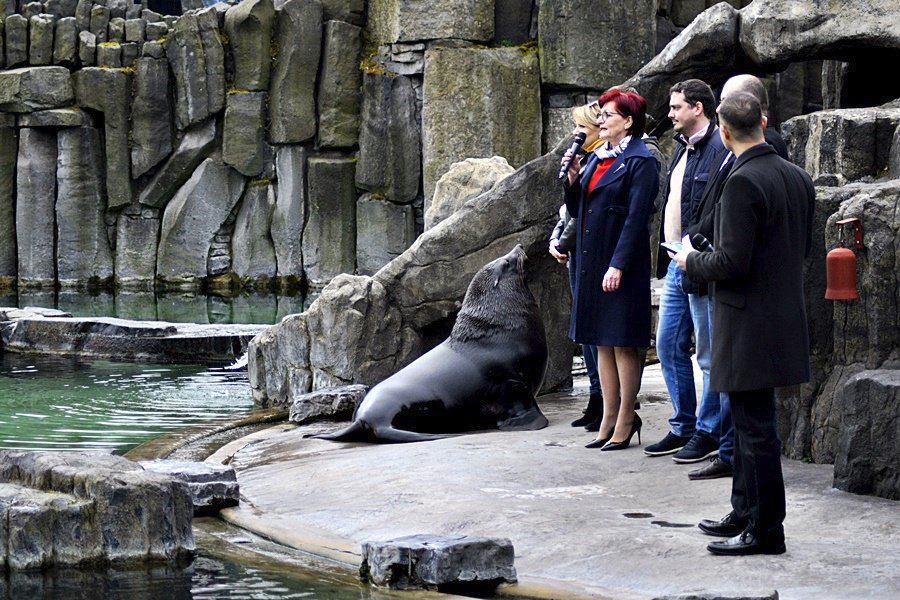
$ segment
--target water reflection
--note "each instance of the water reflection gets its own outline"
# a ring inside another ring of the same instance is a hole
[[[164,432],[198,423],[229,419],[252,409],[252,400],[246,373],[194,365],[183,365],[86,361],[73,358],[6,354],[0,355],[0,448],[36,450],[97,450],[122,453]]]
[[[67,290],[21,290],[17,293],[13,292],[0,293],[0,307],[37,307],[59,309],[79,317],[114,317],[136,320],[186,322],[202,324],[217,323],[276,323],[285,316],[302,312],[313,302],[319,293],[312,292],[306,296],[284,296],[257,292],[228,297],[191,293],[175,293],[157,294],[151,291],[132,291],[120,290],[114,293],[95,293]]]

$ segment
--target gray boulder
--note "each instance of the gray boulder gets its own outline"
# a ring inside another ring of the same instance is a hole
[[[303,264],[309,284],[323,286],[336,275],[354,271],[356,252],[356,192],[354,184],[355,159],[347,158],[310,157],[308,161],[308,199],[309,215],[304,231],[302,244]]]
[[[55,132],[39,129],[24,128],[19,130],[19,144],[16,171],[16,231],[19,286],[53,285],[56,278],[55,217],[56,177],[48,174],[55,174],[57,166],[57,137]]]
[[[896,445],[885,441],[898,439],[900,435],[900,421],[897,417],[897,407],[900,403],[900,371],[894,369],[865,370],[850,378],[842,387],[838,400],[840,415],[840,430],[836,449],[834,473],[834,487],[850,492],[862,494],[872,494],[894,500],[900,499],[900,448]]]
[[[105,42],[98,44],[96,50],[96,64],[100,67],[112,69],[118,69],[122,67],[122,54],[121,45],[117,42]]]
[[[453,163],[469,158],[503,156],[516,169],[540,154],[541,136],[540,77],[536,54],[517,48],[438,48],[426,51],[423,110],[423,180],[425,198],[433,196],[435,183]]]
[[[48,65],[52,63],[53,55],[54,29],[54,19],[52,15],[39,14],[30,18],[29,25],[29,63],[32,65]]]
[[[234,59],[234,76],[233,85],[238,91],[263,91],[268,89],[272,56],[271,41],[275,15],[273,0],[241,0],[239,3],[229,8],[225,15],[225,33],[228,37]]]
[[[131,117],[132,125],[132,140],[131,155],[132,177],[136,179],[156,166],[172,153],[174,133],[172,109],[172,96],[169,84],[169,69],[167,60],[144,57],[136,61]]]
[[[3,125],[0,129],[0,287],[10,287],[14,285],[17,272],[16,210],[16,176],[17,147],[16,128]]]
[[[125,22],[124,18],[111,16],[108,26],[108,41],[123,43],[125,36]]]
[[[124,39],[128,42],[143,42],[146,38],[146,28],[147,24],[145,20],[136,18],[125,20],[125,30]]]
[[[55,27],[55,34],[53,46],[53,64],[68,66],[73,66],[77,63],[79,46],[78,43],[78,32],[76,28],[76,21],[74,17],[67,17],[57,20]]]
[[[79,106],[101,111],[104,117],[105,156],[106,162],[106,189],[109,209],[126,206],[132,202],[133,192],[131,176],[130,126],[130,109],[132,90],[132,75],[124,70],[97,68],[82,68],[74,74],[75,84],[75,95]]]
[[[137,463],[146,471],[165,475],[184,482],[190,490],[195,516],[211,514],[223,508],[239,505],[239,487],[233,467],[204,462],[165,460],[151,460]]]
[[[888,169],[891,141],[900,127],[900,108],[863,108],[822,111],[792,119],[783,125],[784,136],[789,143],[789,153],[793,161],[805,169],[816,183],[823,185],[840,185],[867,177],[877,177]]]
[[[148,22],[145,28],[145,34],[146,40],[157,41],[167,36],[169,32],[169,26],[164,22]]]
[[[514,550],[510,539],[457,535],[415,535],[391,540],[363,542],[360,578],[376,586],[406,589],[420,588],[441,590],[445,586],[452,586],[456,590],[462,590],[467,586],[482,591],[489,587],[495,587],[502,583],[515,583]]]
[[[88,31],[80,31],[78,35],[78,57],[83,67],[92,66],[96,64],[96,49],[97,45],[96,36]]]
[[[449,331],[471,278],[484,264],[507,252],[516,243],[522,243],[531,258],[528,282],[541,310],[547,334],[550,362],[543,389],[552,390],[571,381],[572,343],[567,338],[569,315],[569,291],[566,273],[546,253],[546,238],[555,223],[560,199],[556,173],[559,157],[551,153],[530,163],[417,239],[405,252],[371,277],[340,275],[330,282],[306,312],[273,326],[250,344],[248,372],[255,401],[261,404],[288,403],[298,393],[351,383],[373,385],[388,377],[442,340],[435,338],[434,331]]]
[[[854,49],[862,46],[873,49],[895,49],[900,47],[900,5],[893,0],[873,0],[866,2],[848,2],[823,4],[814,0],[792,0],[786,1],[769,0],[762,2],[752,2],[742,9],[739,39],[744,52],[752,62],[765,68],[775,70],[791,62],[822,57],[832,51],[851,45]]]
[[[157,263],[157,277],[171,284],[198,285],[207,275],[207,260],[214,237],[239,200],[245,185],[244,178],[237,172],[215,158],[205,160],[166,206],[161,226]]]
[[[188,13],[179,18],[173,30],[167,39],[166,50],[175,82],[176,123],[179,130],[202,121],[222,110],[225,102],[224,50],[218,25],[218,18],[213,8],[193,13]]]
[[[113,279],[113,254],[110,246],[105,219],[106,204],[103,192],[102,152],[99,131],[92,127],[61,129],[58,134],[58,150],[56,219],[57,235],[57,280],[62,287],[82,285],[86,283],[105,283]]]
[[[269,138],[272,143],[281,144],[297,143],[313,138],[316,133],[315,87],[320,57],[323,25],[322,20],[322,4],[316,0],[287,0],[277,13],[275,24],[274,41],[278,51],[272,70],[269,103]]]
[[[5,36],[5,65],[9,68],[28,63],[28,20],[20,14],[13,14],[6,17],[4,30]]]
[[[124,288],[145,287],[151,286],[156,274],[157,247],[161,218],[159,209],[134,204],[122,210],[116,221],[115,277],[117,285]],[[154,311],[153,320],[157,316]]]
[[[263,171],[265,150],[265,119],[267,92],[232,92],[227,95],[223,131],[223,146],[222,155],[223,161],[247,177],[256,177]]]
[[[476,197],[490,189],[516,170],[502,157],[496,156],[491,158],[477,159],[470,158],[453,164],[450,168],[436,183],[434,195],[425,212],[425,230],[430,229],[451,215],[469,200]]]
[[[42,67],[24,67],[0,72],[0,110],[7,112],[31,112],[38,110],[68,106],[74,102],[74,96],[71,76],[66,68],[57,66],[44,66]]]
[[[415,222],[415,211],[411,205],[398,204],[367,194],[358,199],[356,216],[357,230],[357,240],[356,271],[362,275],[372,275],[382,267],[401,254],[414,242],[416,237]]]
[[[546,84],[595,89],[605,89],[620,82],[634,73],[654,57],[656,41],[656,15],[658,0],[641,0],[620,4],[613,10],[599,6],[591,0],[538,0],[538,39],[541,81]]]
[[[44,4],[44,11],[59,18],[72,18],[75,16],[78,2],[78,0],[47,0]]]
[[[261,182],[250,182],[245,191],[236,218],[231,242],[232,268],[233,272],[241,278],[260,279],[268,280],[276,276],[276,254],[270,234],[272,215],[275,204],[275,191],[273,185]]]
[[[324,51],[321,61],[321,70],[319,77],[317,100],[318,116],[318,135],[317,142],[320,147],[336,148],[351,147],[357,145],[360,102],[361,73],[359,68],[361,45],[361,28],[339,21],[329,21],[325,24],[324,35]]]
[[[361,385],[351,385],[320,390],[295,397],[289,408],[289,421],[298,424],[303,424],[322,419],[350,421],[354,412],[368,392],[369,387]]]
[[[363,99],[361,124],[359,134],[359,161],[356,173],[356,184],[359,188],[382,194],[394,202],[404,203],[411,202],[417,197],[421,172],[421,128],[414,86],[410,78],[376,73],[366,73],[363,78]]]
[[[307,193],[306,184],[307,162],[307,150],[301,145],[286,145],[278,148],[276,152],[276,170],[278,185],[276,202],[272,216],[271,232],[277,263],[277,276],[284,279],[301,277],[303,273],[303,233],[306,225],[307,213]]]
[[[474,0],[463,3],[423,3],[416,0],[369,0],[367,30],[377,44],[388,44],[400,42],[442,39],[446,38],[476,41],[489,41],[494,35],[494,2],[490,0]]]
[[[108,7],[98,4],[94,4],[90,11],[90,24],[89,31],[96,36],[98,44],[108,41],[108,28],[110,16],[110,12]]]
[[[93,563],[142,564],[161,562],[177,564],[196,553],[191,525],[193,509],[190,494],[185,484],[163,475],[144,471],[140,466],[121,457],[75,453],[0,451],[0,512],[3,516],[0,537],[9,541],[0,548],[0,559],[12,569],[24,569],[81,566]]]
[[[139,198],[141,204],[152,207],[161,208],[165,206],[176,192],[190,177],[201,163],[211,155],[215,148],[218,133],[216,119],[209,119],[208,121],[193,127],[184,132],[174,151],[141,191]]]
[[[76,27],[79,32],[91,30],[90,29],[91,10],[94,4],[93,0],[78,0],[77,2],[74,16],[76,20]]]

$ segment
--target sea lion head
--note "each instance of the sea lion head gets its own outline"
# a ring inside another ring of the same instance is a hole
[[[522,245],[518,244],[509,253],[488,263],[475,274],[469,286],[450,339],[459,340],[478,338],[493,335],[501,331],[509,331],[534,325],[535,318],[540,323],[539,313],[534,297],[526,284],[525,271],[528,259]]]

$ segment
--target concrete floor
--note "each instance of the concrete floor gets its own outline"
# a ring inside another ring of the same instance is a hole
[[[593,435],[568,424],[580,414],[586,394],[584,377],[577,378],[574,393],[542,397],[540,403],[551,425],[538,432],[485,432],[432,442],[397,445],[352,444],[303,439],[303,433],[333,428],[329,423],[299,428],[282,424],[227,444],[208,460],[229,460],[237,472],[243,499],[240,507],[222,512],[227,520],[289,546],[358,566],[362,542],[423,533],[509,537],[514,544],[519,583],[505,592],[559,598],[587,596],[620,599],[639,599],[686,594],[705,594],[729,597],[761,597],[777,590],[781,599],[895,599],[900,597],[900,503],[878,498],[848,494],[831,488],[833,467],[783,460],[788,507],[786,523],[787,553],[781,556],[713,557],[705,549],[708,538],[694,526],[701,518],[720,518],[729,511],[730,479],[690,482],[686,473],[698,465],[677,465],[668,457],[647,457],[640,449],[665,435],[670,407],[657,365],[646,369],[642,391],[643,446],[607,454],[583,448]]]

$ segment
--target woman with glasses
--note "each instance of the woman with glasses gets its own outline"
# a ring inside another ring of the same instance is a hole
[[[577,257],[574,253],[578,219],[572,219],[564,204],[560,209],[560,218],[551,234],[549,245],[549,252],[560,264],[567,264],[571,289],[574,294],[575,277],[577,272]],[[598,431],[603,413],[601,389],[597,367],[596,346],[586,344],[581,347],[589,384],[589,394],[588,403],[582,416],[571,423],[573,427],[583,426],[587,431]],[[574,107],[571,114],[575,125],[572,136],[583,133],[585,137],[580,153],[588,154],[604,142],[599,137],[599,128],[597,124],[600,109],[598,101]]]
[[[641,420],[633,411],[640,382],[641,366],[638,349],[650,344],[650,256],[648,222],[659,185],[659,164],[642,140],[646,119],[646,103],[639,94],[611,88],[598,98],[598,136],[606,142],[589,154],[584,162],[574,157],[564,184],[567,211],[580,221],[575,248],[577,263],[570,335],[577,343],[596,345],[603,400],[603,416],[597,436],[587,447],[608,451],[626,449],[636,432],[640,443]]]

